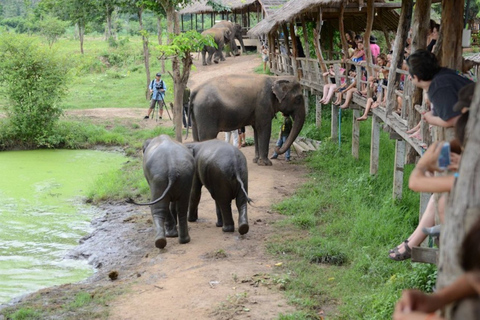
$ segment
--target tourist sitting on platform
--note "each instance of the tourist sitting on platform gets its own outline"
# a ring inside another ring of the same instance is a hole
[[[435,312],[454,302],[470,297],[477,297],[480,293],[480,219],[473,224],[463,241],[459,251],[460,264],[464,272],[457,280],[437,291],[432,294],[426,294],[418,290],[405,290],[396,305],[393,317],[394,320],[414,320],[416,319],[441,320],[445,319],[441,316],[436,314]]]
[[[355,41],[355,34],[353,31],[349,30],[345,33],[346,42],[347,40],[348,52],[348,58],[351,58],[355,49],[357,46],[356,42]]]
[[[462,151],[465,140],[466,125],[468,120],[468,111],[459,118],[455,127],[455,135],[456,139],[450,142],[451,154],[450,152],[451,163],[447,170],[453,174],[442,176],[433,176],[433,172],[442,170],[438,166],[438,159],[444,142],[437,142],[432,144],[426,151],[420,159],[409,177],[409,188],[414,191],[419,192],[428,192],[435,193],[450,192],[455,182],[457,172],[461,157],[460,154]],[[424,241],[427,236],[426,231],[430,231],[435,224],[435,206],[434,195],[432,195],[422,216],[417,227],[411,235],[402,244],[389,251],[389,258],[393,260],[400,261],[411,258],[411,248],[418,246]],[[439,198],[438,203],[439,220],[443,224],[446,196],[444,195]],[[455,108],[459,109],[463,106],[458,104]]]
[[[340,105],[342,101],[342,96],[343,92],[350,88],[352,84],[356,85],[356,73],[355,66],[352,66],[348,73],[348,80],[347,80],[340,86],[334,89],[334,93],[335,91],[337,93],[335,102],[332,104],[336,105]]]
[[[456,112],[452,109],[458,99],[458,93],[460,89],[473,81],[459,75],[453,70],[440,67],[434,54],[425,50],[418,50],[409,56],[407,61],[411,78],[414,85],[428,92],[429,99],[434,107],[431,111],[425,113],[423,116],[426,122],[430,124],[442,127],[453,127],[460,116],[460,112]]]
[[[334,69],[332,64],[332,66],[330,66],[327,72],[323,73],[323,76],[328,78],[330,82],[324,85],[323,88],[323,95],[321,100],[320,101],[321,104],[328,104],[330,101],[337,87],[335,77],[335,73]],[[342,76],[345,69],[341,68],[339,68],[340,76]],[[344,77],[342,77],[342,83],[344,83]]]
[[[382,98],[382,90],[381,83],[377,83],[373,77],[371,77],[369,83],[369,87],[371,88],[372,92],[372,96],[368,98],[366,104],[364,114],[360,117],[355,120],[359,121],[363,121],[368,119],[368,114],[370,110],[378,107]],[[366,92],[361,92],[362,95],[366,97]]]
[[[360,62],[365,60],[365,56],[364,45],[362,41],[358,41],[360,42],[357,42],[357,47],[354,51],[353,55],[351,56],[351,60],[354,62]]]
[[[340,105],[341,109],[347,109],[353,97],[354,93],[358,92],[357,86],[356,75],[356,70],[351,70],[350,72],[351,82],[349,86],[344,90],[345,94],[345,101],[341,106],[342,97],[342,93],[344,92],[340,92],[337,96],[337,101],[333,104],[337,105]]]

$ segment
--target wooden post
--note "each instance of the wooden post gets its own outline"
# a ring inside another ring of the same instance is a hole
[[[314,35],[313,44],[314,42],[315,51],[317,56],[317,60],[318,60],[323,73],[327,72],[327,68],[325,63],[324,60],[323,54],[320,43],[320,38],[322,27],[323,22],[322,17],[322,11],[320,6],[319,18],[317,22],[317,27],[313,31]],[[324,82],[326,83],[327,79],[325,77]]]
[[[361,116],[360,114],[360,110],[356,109],[353,109],[353,113],[352,134],[352,156],[356,159],[360,158],[359,157],[359,146],[360,126],[360,122],[356,120]]]
[[[412,15],[413,1],[411,0],[404,0],[402,3],[401,13],[394,46],[390,70],[388,78],[387,99],[386,113],[387,117],[391,114],[396,106],[396,99],[395,90],[400,78],[400,74],[397,74],[396,70],[397,68],[401,69],[404,55],[403,52],[407,37]]]
[[[322,114],[322,109],[321,111],[322,104],[320,103],[321,97],[322,96],[318,94],[314,97],[316,97],[316,126],[317,128],[321,128]]]
[[[309,102],[310,90],[308,88],[304,87],[303,92],[304,100],[305,114],[308,114],[309,108]]]
[[[305,45],[304,51],[306,59],[310,58],[310,49],[308,35],[308,31],[305,20],[304,16],[302,14],[301,20],[303,32],[303,36]]]
[[[380,134],[380,118],[375,115],[372,115],[371,139],[370,160],[370,174],[372,175],[376,175],[378,171],[379,161],[379,156]]]
[[[460,165],[459,176],[453,189],[450,193],[449,201],[446,207],[445,218],[440,239],[440,257],[437,282],[437,288],[440,289],[454,282],[459,276],[463,274],[458,261],[459,257],[458,252],[464,237],[474,222],[480,218],[480,198],[475,190],[480,190],[480,123],[479,119],[480,115],[480,91],[477,84],[472,103],[470,107],[470,115],[466,130],[466,136],[467,138]],[[472,320],[477,319],[480,312],[480,301],[478,295],[473,298],[465,299],[448,306],[446,312],[446,319],[459,320]]]
[[[375,10],[374,5],[374,0],[367,0],[367,18],[366,29],[364,35],[364,48],[365,48],[367,64],[366,65],[367,75],[369,76],[373,76],[373,70],[371,66],[373,62],[370,46],[370,36],[373,25],[374,15]],[[371,91],[369,87],[368,89],[369,92]]]
[[[442,17],[439,37],[442,38],[441,57],[441,65],[456,70],[461,70],[462,62],[462,34],[464,10],[464,0],[444,0],[442,3]]]
[[[294,75],[296,76],[298,80],[300,80],[300,76],[298,70],[297,63],[298,63],[297,59],[298,55],[297,50],[296,39],[294,29],[294,23],[292,22],[289,27],[290,35],[292,42],[292,59],[293,59],[292,63]]]
[[[404,170],[405,160],[405,146],[406,144],[404,140],[396,140],[395,155],[394,175],[393,190],[393,199],[402,199],[403,183]]]
[[[339,126],[338,120],[338,116],[339,108],[336,104],[335,106],[332,102],[331,107],[331,137],[332,141],[337,141],[338,135],[338,124]]]
[[[341,40],[343,51],[343,59],[346,60],[349,58],[348,55],[348,46],[347,41],[345,36],[344,23],[344,14],[346,2],[342,1],[340,4],[339,25],[339,29]],[[333,50],[333,46],[331,48],[332,52]],[[332,39],[332,43],[333,45],[333,40]]]

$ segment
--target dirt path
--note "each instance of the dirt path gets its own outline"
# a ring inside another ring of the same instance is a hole
[[[277,263],[266,254],[265,241],[273,235],[272,222],[281,219],[280,215],[271,211],[271,205],[290,195],[307,178],[304,166],[299,165],[294,152],[290,163],[283,162],[283,155],[270,167],[261,167],[253,163],[254,146],[241,148],[247,159],[249,172],[249,194],[255,203],[248,208],[250,231],[241,237],[237,232],[224,234],[221,229],[215,227],[215,205],[205,188],[199,208],[199,222],[189,224],[191,243],[179,245],[176,239],[169,239],[165,249],[159,250],[154,247],[154,233],[149,209],[122,204],[104,205],[106,216],[96,221],[96,232],[84,238],[72,257],[86,257],[99,271],[85,284],[85,288],[102,286],[107,287],[129,285],[130,289],[110,304],[110,319],[132,320],[169,319],[276,319],[279,314],[293,311],[282,293],[282,283],[275,278]],[[86,117],[95,122],[121,121],[127,125],[135,123],[144,128],[158,125],[153,120],[142,120],[145,109],[92,109],[68,111],[66,117]],[[253,73],[253,68],[261,64],[261,58],[250,55],[227,59],[224,63],[203,67],[196,60],[197,69],[191,76],[193,86],[212,77],[229,73]],[[112,271],[118,272],[118,280],[110,281],[107,274]],[[171,121],[165,118],[159,125],[171,126]],[[52,295],[55,289],[50,288],[42,291],[46,295]],[[64,294],[71,284],[57,288]],[[247,137],[253,137],[252,129],[247,126]],[[234,216],[239,216],[234,207]]]

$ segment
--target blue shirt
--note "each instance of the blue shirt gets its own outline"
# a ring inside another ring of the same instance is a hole
[[[164,81],[160,79],[160,81],[158,81],[155,79],[150,82],[149,89],[154,91],[153,92],[151,98],[151,99],[158,100],[164,100],[164,98],[167,87]],[[159,92],[161,91],[157,90],[157,87],[160,87],[165,90],[164,92]]]

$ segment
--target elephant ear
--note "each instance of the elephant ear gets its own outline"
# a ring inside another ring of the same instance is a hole
[[[282,101],[290,90],[290,83],[292,83],[288,80],[283,80],[285,79],[281,80],[277,80],[273,83],[272,88],[272,90],[279,102],[283,102]]]

